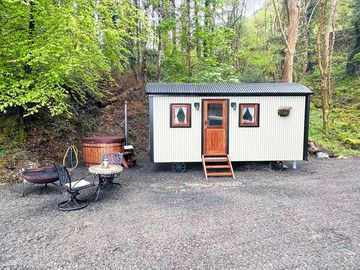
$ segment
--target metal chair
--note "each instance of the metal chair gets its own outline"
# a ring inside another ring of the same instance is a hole
[[[124,160],[123,155],[121,152],[113,152],[109,153],[106,153],[102,155],[101,160],[103,161],[107,159],[111,164],[118,165],[122,165]]]
[[[120,152],[112,152],[110,153],[106,153],[101,156],[101,160],[104,161],[104,160],[108,160],[110,164],[117,165],[123,165],[124,159],[123,154]],[[100,175],[100,177],[101,177],[109,183],[111,184],[120,185],[119,183],[114,183],[113,181],[115,177],[115,176],[113,173],[112,175],[108,175],[104,176],[105,175]]]
[[[66,167],[56,163],[55,165],[57,172],[58,170],[60,185],[70,194],[70,199],[62,202],[57,205],[58,209],[62,211],[69,211],[78,210],[84,208],[88,205],[88,201],[80,200],[76,198],[79,194],[79,191],[94,186],[91,182],[82,179],[74,181],[72,180],[69,172]]]

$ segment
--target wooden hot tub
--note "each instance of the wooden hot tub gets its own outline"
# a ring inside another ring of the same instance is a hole
[[[83,159],[86,166],[96,165],[101,163],[101,155],[106,153],[115,152],[123,152],[123,148],[125,140],[125,138],[121,136],[104,136],[100,137],[87,137],[82,139],[83,153]]]

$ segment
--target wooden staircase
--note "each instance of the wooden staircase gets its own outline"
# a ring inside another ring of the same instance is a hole
[[[235,177],[231,162],[228,154],[218,155],[212,155],[204,154],[203,156],[202,154],[202,159],[203,169],[207,180],[209,176],[217,177],[232,176],[235,180]]]

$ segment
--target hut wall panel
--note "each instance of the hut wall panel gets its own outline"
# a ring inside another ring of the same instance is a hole
[[[207,97],[185,96],[154,96],[154,111],[153,134],[154,162],[201,162],[201,135],[202,99],[229,99],[229,154],[232,161],[259,161],[282,160],[302,160],[303,156],[303,145],[305,110],[305,96],[271,96],[227,97]],[[191,103],[191,128],[170,128],[170,103]],[[260,127],[239,127],[239,103],[260,103]],[[291,106],[292,108],[289,117],[280,117],[277,112],[280,106]],[[194,106],[195,101],[200,103],[200,109],[196,110]],[[233,110],[230,106],[231,102],[236,102],[236,110]]]
[[[305,96],[269,96],[265,97],[242,97],[230,98],[230,102],[237,102],[237,110],[230,109],[230,126],[229,139],[230,143],[229,152],[230,156],[233,161],[261,161],[284,160],[303,160],[303,154],[304,129],[305,113]],[[239,127],[239,103],[260,103],[260,120],[259,127]],[[291,106],[290,116],[285,117],[280,117],[277,111],[280,106]]]
[[[194,162],[201,161],[201,109],[197,110],[194,107],[194,102],[201,102],[201,97],[187,97],[155,96],[153,106],[154,115],[153,130],[154,146],[153,144],[154,152],[154,162]],[[170,103],[191,103],[191,128],[170,128]]]

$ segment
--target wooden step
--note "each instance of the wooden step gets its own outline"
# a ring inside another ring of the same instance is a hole
[[[206,179],[207,180],[208,180],[207,171],[205,162],[205,158],[203,154],[202,156],[202,159],[203,169]]]
[[[202,160],[203,168],[206,179],[208,179],[208,176],[220,177],[223,176],[231,176],[235,179],[234,173],[230,159],[229,155],[227,154],[223,154],[221,155],[202,155]],[[209,165],[209,163],[211,164],[213,165]],[[218,170],[216,171],[213,170]]]
[[[229,155],[227,154],[228,163],[230,166],[230,168],[233,179],[235,179],[235,176],[232,165]]]
[[[206,168],[209,169],[219,169],[226,168],[230,169],[231,168],[230,165],[206,165]]]
[[[234,175],[230,172],[211,172],[209,173],[208,171],[207,176],[221,177],[222,176],[232,176]]]
[[[210,156],[204,156],[205,159],[213,159],[211,158],[216,159],[227,159],[227,156],[219,155],[221,156],[218,155],[214,156],[214,155]]]
[[[204,158],[205,162],[227,162],[229,161],[225,158],[220,158],[216,159],[212,158],[205,158],[205,160]]]

